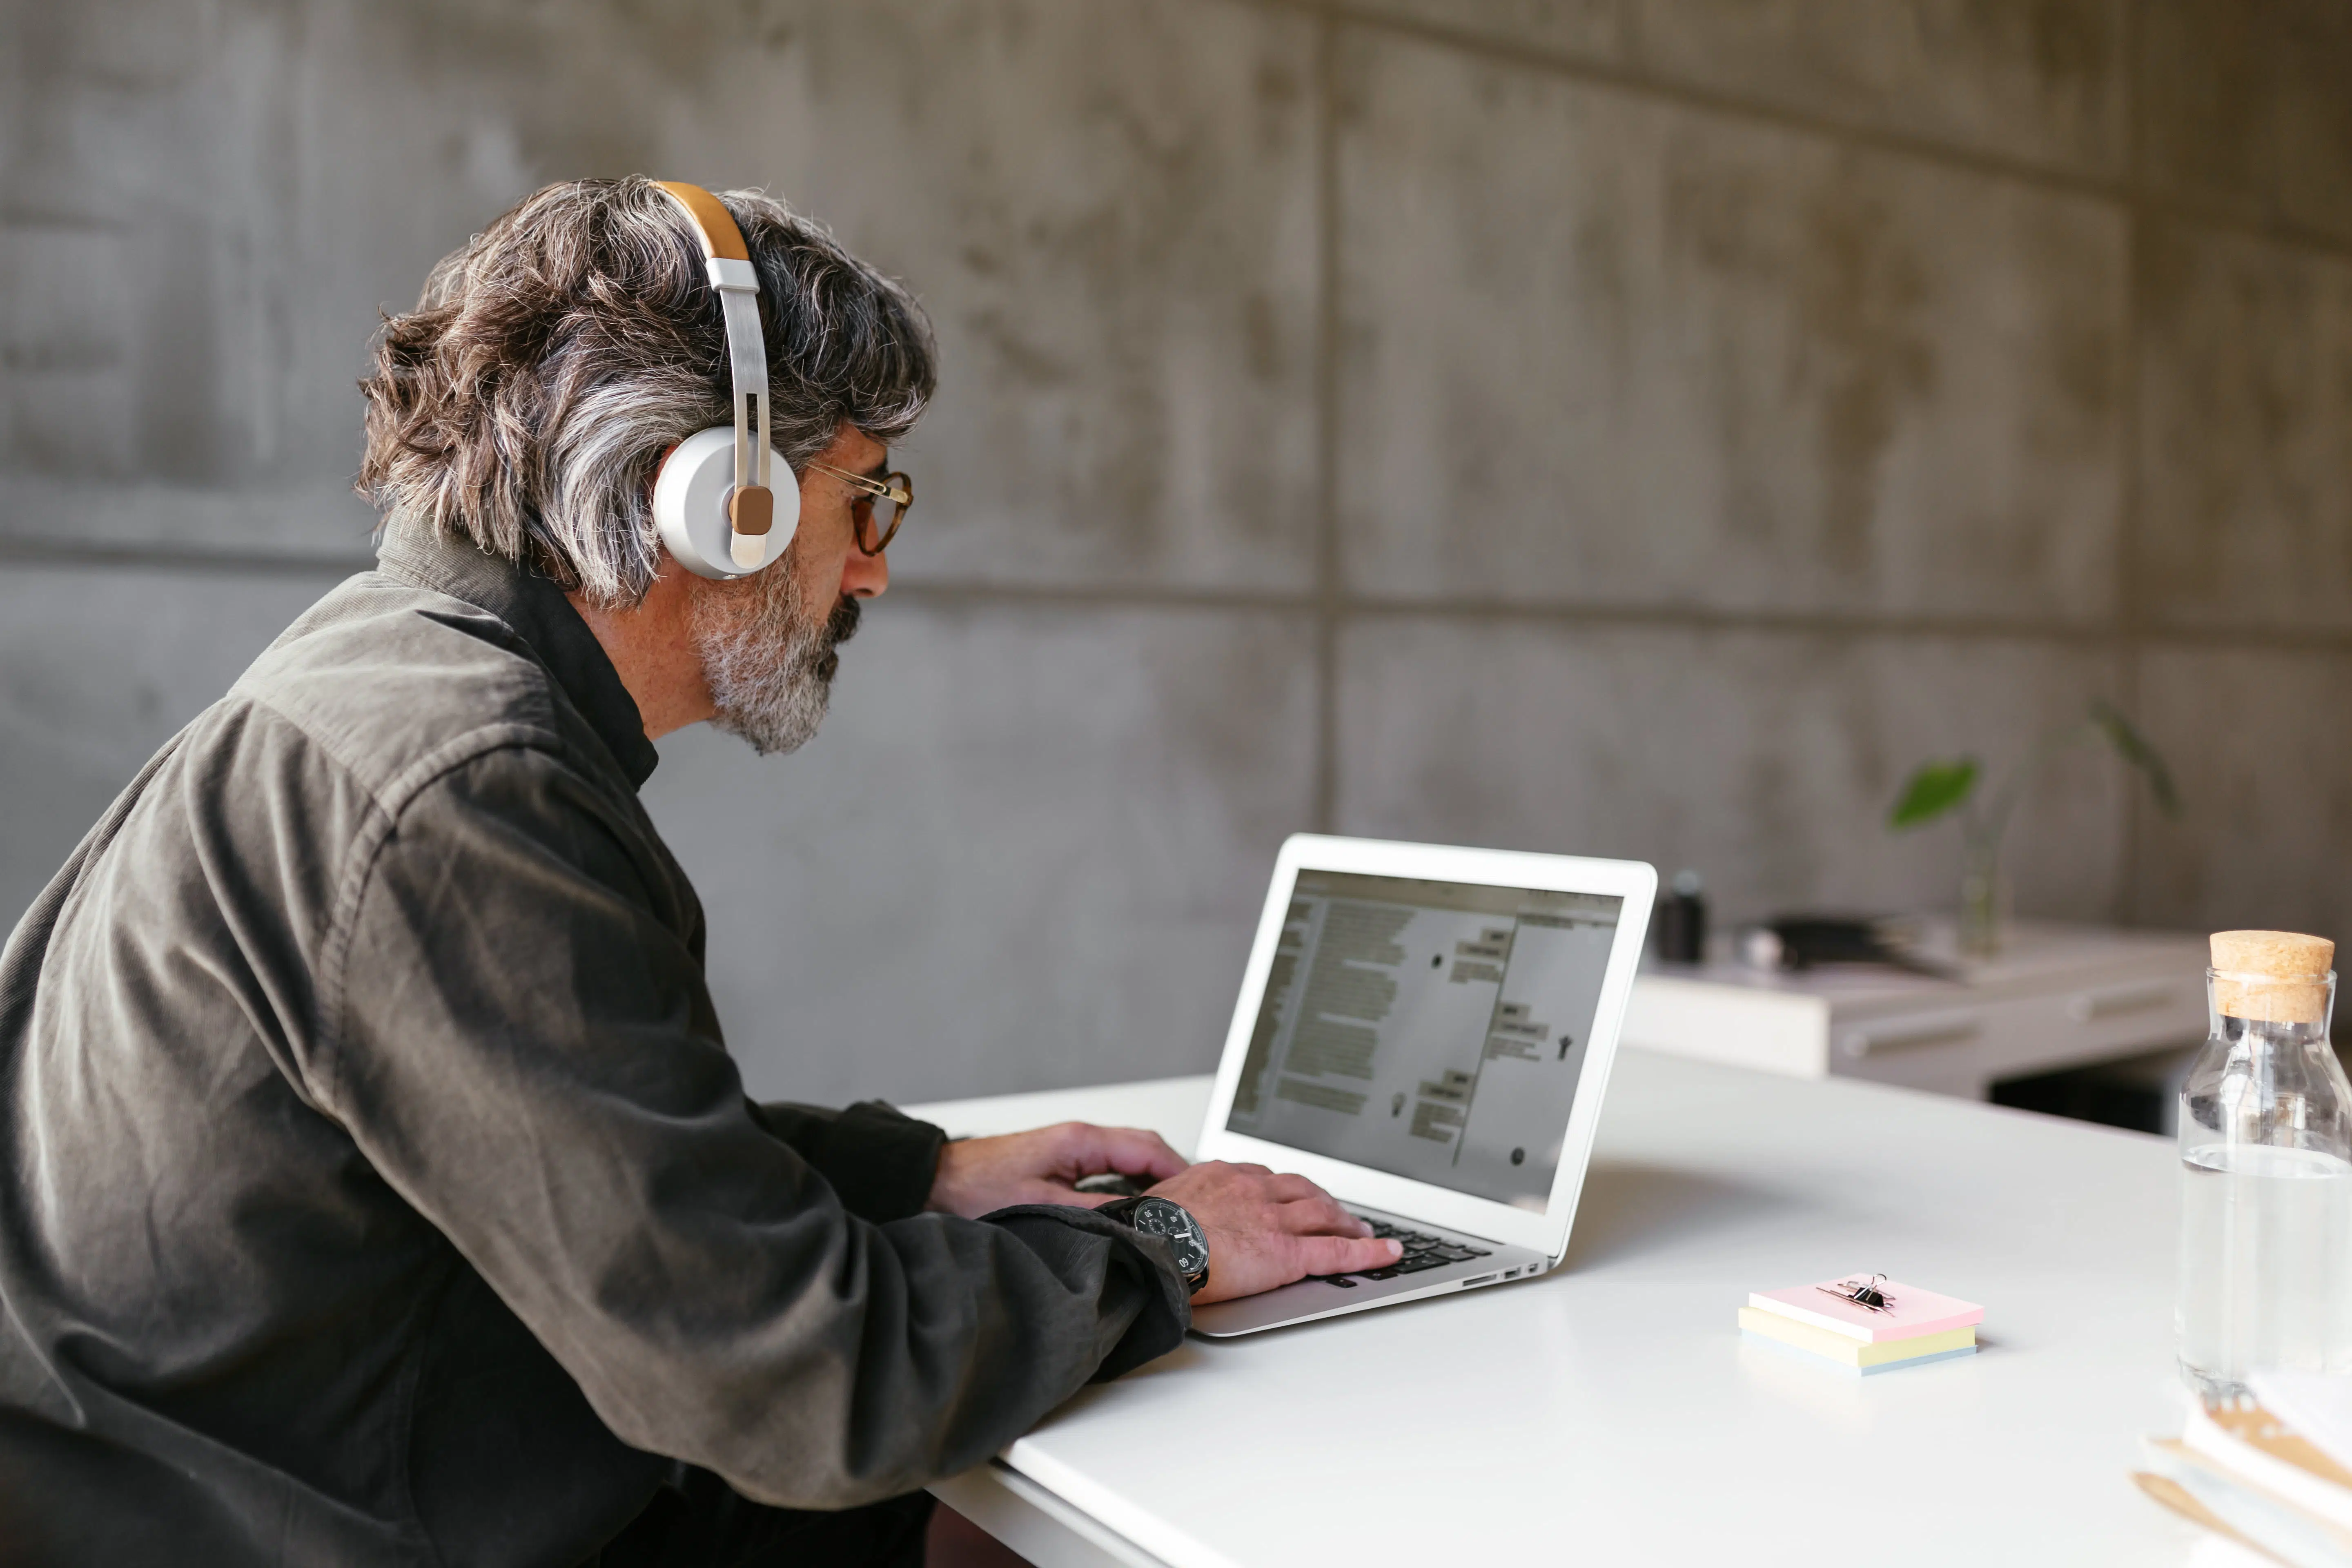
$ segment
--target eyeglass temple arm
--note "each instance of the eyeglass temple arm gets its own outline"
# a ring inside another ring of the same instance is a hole
[[[840,479],[856,486],[865,492],[878,499],[887,499],[903,505],[911,500],[911,490],[898,488],[866,476],[854,474],[811,460],[807,467]]]

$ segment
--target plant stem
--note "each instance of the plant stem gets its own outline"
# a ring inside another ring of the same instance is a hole
[[[1985,829],[1991,853],[1997,858],[2010,819],[2028,783],[2057,754],[2097,735],[2097,726],[2088,720],[2046,731],[2011,771],[1997,792],[1987,812]]]

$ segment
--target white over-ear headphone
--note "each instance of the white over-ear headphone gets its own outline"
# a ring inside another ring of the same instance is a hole
[[[787,482],[779,494],[769,487],[772,466],[786,466],[771,451],[767,363],[760,321],[757,276],[738,226],[720,201],[699,186],[683,183],[655,183],[685,210],[703,245],[711,284],[719,295],[731,368],[733,424],[698,431],[670,452],[657,475],[653,498],[654,515],[664,544],[678,563],[706,579],[733,579],[754,574],[782,555],[795,532],[799,514],[799,492],[787,467]]]

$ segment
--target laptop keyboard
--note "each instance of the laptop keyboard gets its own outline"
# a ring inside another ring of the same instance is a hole
[[[1369,1215],[1358,1215],[1371,1226],[1375,1237],[1398,1239],[1403,1246],[1403,1254],[1395,1264],[1346,1277],[1322,1277],[1331,1279],[1360,1279],[1383,1280],[1491,1255],[1489,1250],[1449,1238],[1396,1226]]]

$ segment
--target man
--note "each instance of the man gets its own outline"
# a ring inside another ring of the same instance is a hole
[[[980,1462],[1092,1377],[1115,1375],[1179,1342],[1188,1305],[1395,1257],[1303,1178],[1182,1162],[1150,1134],[1074,1126],[957,1144],[877,1103],[833,1112],[747,1102],[703,984],[700,907],[635,798],[662,733],[709,720],[767,752],[790,752],[815,731],[841,644],[887,583],[869,481],[934,389],[929,332],[910,299],[781,205],[744,193],[724,198],[756,265],[777,447],[800,488],[799,529],[781,563],[736,583],[688,574],[663,551],[647,499],[666,452],[730,414],[721,312],[678,205],[639,178],[557,185],[532,196],[436,268],[417,311],[387,321],[370,378],[363,486],[383,511],[380,566],[330,593],[138,775],[22,921],[0,963],[0,1563],[481,1563],[917,1560],[928,1480]],[[1163,1239],[1089,1210],[1073,1183],[1115,1170],[1188,1210],[1209,1247],[1205,1285]]]

